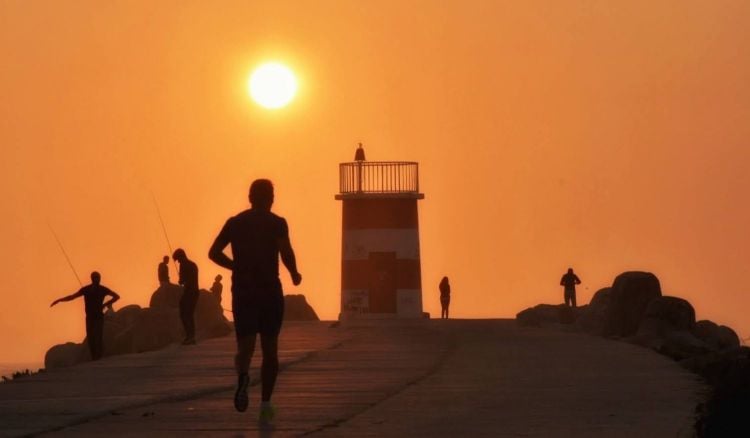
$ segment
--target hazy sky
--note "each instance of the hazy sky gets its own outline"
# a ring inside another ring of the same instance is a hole
[[[50,301],[79,288],[46,223],[53,225],[82,277],[98,269],[106,285],[122,294],[122,304],[146,304],[157,285],[156,266],[167,250],[151,196],[158,199],[173,245],[182,247],[199,263],[201,287],[223,270],[207,260],[207,249],[226,218],[247,207],[247,187],[254,178],[270,177],[277,187],[276,212],[287,218],[304,282],[293,288],[286,272],[282,272],[286,293],[304,293],[322,318],[335,319],[339,310],[341,204],[332,198],[338,189],[338,162],[352,160],[357,141],[364,142],[369,160],[412,160],[420,162],[422,268],[425,310],[439,315],[438,283],[443,274],[452,278],[452,317],[509,317],[530,304],[563,302],[558,278],[572,265],[583,281],[578,293],[581,304],[625,269],[651,270],[660,277],[664,293],[689,299],[701,317],[733,326],[742,336],[750,336],[748,271],[750,208],[747,197],[750,181],[750,1],[353,1],[123,2],[0,1],[0,189],[2,197],[0,261],[0,361],[40,360],[50,344],[84,338],[83,302],[66,303],[49,310]],[[290,107],[276,112],[261,109],[248,99],[245,86],[251,68],[270,58],[287,63],[300,78],[300,94]]]

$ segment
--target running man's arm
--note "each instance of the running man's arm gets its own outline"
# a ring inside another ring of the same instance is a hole
[[[581,284],[581,280],[577,277],[577,274],[574,279],[575,280],[575,284]]]
[[[227,269],[232,270],[233,268],[233,260],[228,257],[224,252],[224,250],[230,243],[228,227],[229,223],[228,220],[216,238],[209,250],[208,258],[218,265]]]
[[[280,234],[277,242],[281,258],[284,265],[290,273],[294,285],[296,286],[301,283],[302,278],[297,269],[296,258],[290,242],[287,222],[282,218],[281,225]]]
[[[79,291],[73,294],[60,298],[56,300],[51,303],[50,307],[54,306],[60,302],[65,302],[73,300],[79,297],[83,296],[83,294],[82,290],[79,290]]]
[[[297,271],[296,258],[289,239],[288,235],[279,239],[278,243],[281,257],[283,263],[291,275],[294,286],[300,285],[302,278],[301,274]]]

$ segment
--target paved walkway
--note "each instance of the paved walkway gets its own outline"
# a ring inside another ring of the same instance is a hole
[[[254,362],[251,407],[244,415],[234,412],[232,405],[233,387],[236,380],[231,366],[234,344],[231,337],[208,341],[193,347],[172,347],[162,351],[109,358],[0,385],[0,436],[50,433],[62,436],[301,436],[421,436],[658,437],[691,436],[692,415],[703,387],[689,374],[670,361],[639,347],[590,336],[519,327],[511,320],[434,320],[430,321],[370,321],[330,328],[330,323],[287,323],[281,338],[281,370],[274,399],[278,412],[273,430],[260,430],[255,422],[260,389],[257,382],[259,360]]]

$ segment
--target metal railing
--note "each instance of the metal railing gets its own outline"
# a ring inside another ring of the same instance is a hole
[[[382,193],[386,194],[397,193],[419,193],[418,172],[418,162],[389,162],[359,161],[340,164],[340,194],[370,193]]]

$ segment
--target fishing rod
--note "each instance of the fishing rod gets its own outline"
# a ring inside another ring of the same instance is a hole
[[[81,287],[83,287],[83,284],[78,274],[67,253],[62,243],[54,229],[49,221],[47,221],[48,226],[56,241],[59,247],[67,262],[78,282]]]
[[[159,219],[164,236],[166,241],[170,256],[172,259],[175,271],[179,276],[179,270],[173,257],[172,256],[174,253],[163,219],[156,197],[153,191],[150,191],[154,205],[156,209],[157,215]]]

